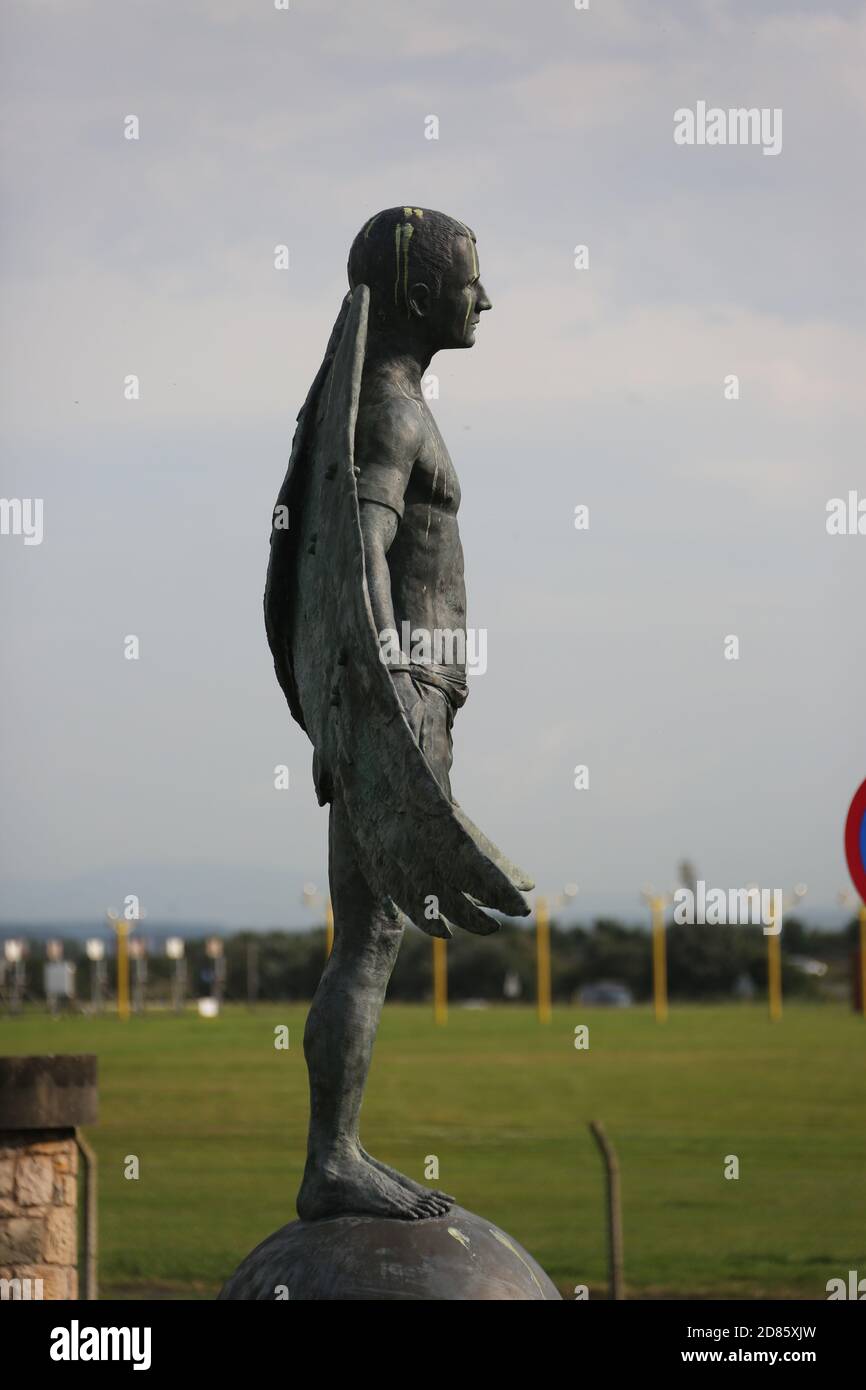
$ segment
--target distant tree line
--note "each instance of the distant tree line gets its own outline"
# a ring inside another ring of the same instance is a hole
[[[767,939],[757,927],[667,926],[668,991],[671,999],[712,1000],[767,991]],[[571,1002],[583,986],[609,980],[628,986],[637,1001],[647,1001],[653,993],[650,936],[645,929],[602,918],[589,926],[551,926],[552,989],[555,1002]],[[314,994],[325,960],[324,928],[302,931],[240,932],[224,938],[226,1000],[308,1000]],[[505,922],[497,934],[482,939],[460,932],[448,944],[448,987],[450,999],[531,1002],[535,997],[535,933],[530,927]],[[847,989],[856,942],[856,920],[840,931],[813,930],[793,918],[786,920],[782,932],[783,987],[786,997],[818,997],[834,991],[841,997]],[[387,996],[394,1001],[417,1002],[432,995],[432,956],[430,939],[416,930],[407,930]],[[212,969],[203,938],[186,941],[187,993],[191,998],[211,991]],[[167,999],[174,965],[155,944],[148,960],[147,998]],[[88,965],[79,942],[67,943],[66,958],[78,960],[77,995],[84,1004],[88,998]],[[35,949],[28,965],[28,996],[42,997],[41,950]],[[804,963],[812,958],[828,966],[825,976],[808,973]],[[115,988],[115,961],[108,961],[108,989]]]

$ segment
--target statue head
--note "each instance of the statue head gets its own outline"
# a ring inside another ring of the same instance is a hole
[[[431,353],[444,348],[465,348],[473,346],[480,314],[492,307],[481,284],[474,232],[461,222],[435,210],[399,206],[379,213],[369,220],[355,238],[349,253],[348,272],[350,287],[364,283],[370,289],[370,331],[422,343]]]

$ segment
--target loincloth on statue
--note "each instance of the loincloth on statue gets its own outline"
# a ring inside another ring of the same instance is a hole
[[[411,678],[417,683],[425,684],[440,691],[445,696],[452,708],[452,715],[466,702],[468,691],[465,674],[453,667],[434,663],[421,663],[409,661],[402,669],[408,669]]]

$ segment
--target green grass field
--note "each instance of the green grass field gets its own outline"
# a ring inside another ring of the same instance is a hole
[[[371,1152],[421,1179],[427,1154],[439,1157],[441,1186],[512,1234],[535,1255],[568,1297],[576,1284],[588,1284],[594,1297],[605,1292],[606,1270],[602,1171],[587,1121],[601,1118],[618,1150],[622,1172],[626,1284],[629,1297],[824,1298],[826,1280],[866,1265],[866,1024],[833,1005],[788,1007],[781,1023],[771,1026],[762,1007],[674,1007],[666,1025],[656,1025],[650,1011],[559,1008],[547,1028],[527,1008],[452,1009],[446,1027],[436,1028],[428,1008],[391,1006],[385,1010],[365,1104],[363,1137]],[[230,1007],[219,1020],[155,1013],[121,1024],[115,1017],[50,1019],[36,1013],[0,1022],[2,1053],[95,1052],[99,1055],[101,1120],[88,1134],[100,1161],[100,1280],[102,1297],[211,1296],[244,1254],[293,1215],[304,1150],[308,1096],[302,1042],[303,1006]],[[574,1049],[574,1025],[590,1024],[590,1050]],[[141,1160],[139,1181],[123,1178],[124,1158],[133,1153]],[[289,1025],[291,1049],[275,1051],[274,1028]],[[740,1179],[723,1178],[725,1155],[739,1156]]]

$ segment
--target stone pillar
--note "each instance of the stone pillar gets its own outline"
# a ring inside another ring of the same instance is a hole
[[[0,1298],[76,1299],[78,1295],[78,1152],[75,1127],[97,1120],[96,1056],[0,1057],[0,1282]]]

